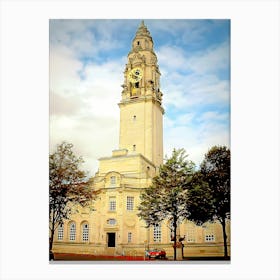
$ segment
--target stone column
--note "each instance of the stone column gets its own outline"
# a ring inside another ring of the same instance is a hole
[[[182,242],[176,242],[176,260],[183,260],[183,246]],[[174,246],[173,247],[174,249]]]
[[[176,247],[176,260],[181,261],[179,260],[183,260],[182,249],[181,245],[180,247]]]

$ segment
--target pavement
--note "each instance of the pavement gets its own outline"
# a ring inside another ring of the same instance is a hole
[[[54,261],[144,261],[148,262],[159,261],[174,261],[172,256],[171,257],[164,259],[154,259],[144,258],[144,256],[111,256],[84,254],[62,253],[54,253]],[[213,257],[209,256],[205,257],[189,256],[191,257],[185,257],[184,256],[183,261],[227,261],[222,257]],[[226,260],[229,262],[230,258]]]

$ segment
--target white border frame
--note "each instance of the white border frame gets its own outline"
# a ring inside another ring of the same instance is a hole
[[[156,277],[162,279],[244,279],[279,279],[279,166],[279,4],[278,0],[240,1],[145,1],[45,1],[5,0],[1,3],[1,270],[1,279],[123,279],[148,279]],[[148,18],[231,18],[231,103],[232,113],[231,124],[232,180],[232,259],[230,264],[224,265],[191,264],[181,265],[170,264],[163,266],[135,264],[124,265],[112,264],[102,265],[64,264],[56,265],[48,263],[48,215],[47,211],[48,199],[48,57],[48,19],[54,18],[129,18],[133,15]],[[260,243],[258,236],[269,236],[265,243]],[[36,224],[37,236],[32,235],[32,228]],[[16,225],[22,232],[8,230]],[[258,235],[252,233],[258,228]]]

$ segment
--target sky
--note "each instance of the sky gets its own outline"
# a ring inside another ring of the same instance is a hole
[[[82,168],[88,172],[89,176],[93,176],[98,169],[98,158],[111,155],[113,150],[118,149],[119,133],[119,108],[117,104],[121,99],[122,86],[124,79],[124,69],[134,36],[142,19],[108,20],[49,20],[49,53],[50,125],[50,153],[54,151],[57,145],[64,141],[72,143],[76,154],[83,157],[84,161]],[[152,36],[161,74],[161,90],[163,94],[163,107],[165,111],[163,118],[163,130],[164,156],[170,156],[174,148],[184,148],[192,161],[199,166],[208,150],[215,145],[224,145],[230,148],[230,20],[201,20],[167,19],[161,20],[145,19],[145,23]]]

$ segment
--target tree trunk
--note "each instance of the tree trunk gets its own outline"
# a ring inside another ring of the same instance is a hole
[[[177,258],[176,253],[177,237],[176,235],[177,231],[177,217],[174,216],[173,218],[174,234],[174,246],[173,244],[174,250],[174,260],[178,259]]]
[[[52,215],[52,219],[51,223],[52,221],[51,228],[51,235],[49,241],[49,252],[51,252],[53,246],[53,242],[54,236],[55,226],[54,215]]]
[[[55,229],[55,225],[54,218],[52,218],[51,230],[51,234],[49,240],[49,261],[54,260],[54,255],[52,251],[54,236]]]
[[[225,218],[222,218],[221,221],[223,232],[224,249],[224,258],[227,259],[228,259],[227,243],[226,227],[226,223]]]
[[[51,232],[51,236],[49,242],[49,251],[53,250],[52,249],[53,243],[54,234],[54,230],[52,228]]]

